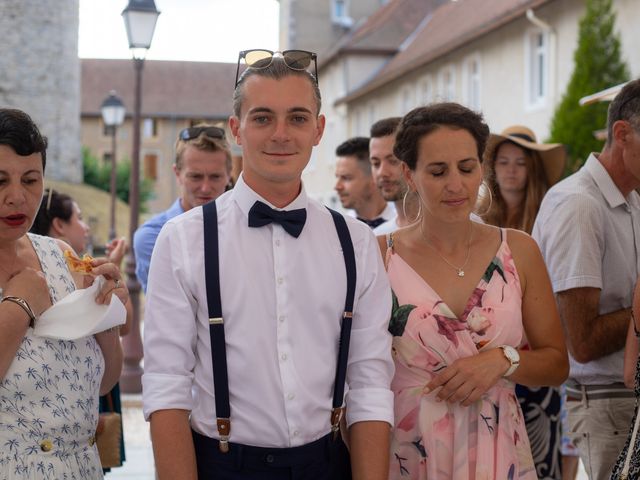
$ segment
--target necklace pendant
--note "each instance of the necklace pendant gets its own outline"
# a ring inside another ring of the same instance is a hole
[[[464,277],[465,276],[465,272],[461,269],[458,269],[457,275],[460,277]]]

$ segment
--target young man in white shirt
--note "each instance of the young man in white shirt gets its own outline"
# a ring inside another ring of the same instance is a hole
[[[356,277],[350,346],[346,371],[346,423],[349,427],[351,468],[344,461],[346,449],[331,431],[339,417],[332,414],[332,396],[342,382],[336,382],[341,325],[346,324],[347,263],[332,212],[307,196],[300,177],[325,129],[316,77],[305,70],[316,54],[289,50],[283,58],[267,51],[249,51],[239,54],[249,65],[236,84],[230,130],[243,151],[243,171],[234,189],[203,208],[199,207],[169,221],[158,237],[150,268],[145,321],[144,415],[150,421],[157,470],[160,480],[208,478],[225,479],[330,479],[351,478],[365,480],[387,479],[389,432],[393,419],[391,340],[387,327],[391,304],[391,294],[374,236],[366,225],[354,219],[345,219],[355,254]],[[204,263],[212,259],[210,241],[205,250],[203,218],[210,218],[211,206],[217,211],[220,313],[211,317],[210,269],[205,272]],[[228,389],[219,388],[220,348],[210,349],[215,327],[223,326]],[[230,417],[220,419],[222,407],[230,407]],[[225,395],[229,398],[227,406],[220,405]]]

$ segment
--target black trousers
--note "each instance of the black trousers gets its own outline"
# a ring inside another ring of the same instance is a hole
[[[199,480],[213,479],[218,480],[351,480],[349,452],[339,436],[335,441],[332,434],[304,446],[288,448],[266,448],[230,443],[229,452],[223,453],[219,451],[217,440],[192,431],[196,457]]]

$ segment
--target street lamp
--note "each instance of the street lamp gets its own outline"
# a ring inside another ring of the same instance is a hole
[[[121,100],[116,94],[116,92],[112,90],[107,98],[103,102],[101,106],[101,112],[104,124],[107,128],[112,138],[111,159],[110,194],[110,219],[109,240],[113,240],[116,236],[115,222],[116,210],[116,137],[117,129],[124,122],[125,114],[125,107]]]
[[[156,8],[154,0],[130,0],[127,6],[122,13],[134,62],[135,74],[135,85],[133,123],[133,144],[129,196],[130,218],[129,235],[129,251],[127,255],[125,270],[128,277],[127,281],[133,312],[132,327],[130,333],[123,338],[124,356],[124,366],[120,382],[124,393],[140,393],[142,389],[141,381],[142,371],[140,365],[143,355],[140,331],[140,322],[139,293],[141,288],[136,276],[135,269],[136,265],[133,250],[133,240],[134,234],[138,227],[139,206],[140,144],[140,131],[142,71],[146,52],[150,47],[154,32],[157,19],[160,13]]]

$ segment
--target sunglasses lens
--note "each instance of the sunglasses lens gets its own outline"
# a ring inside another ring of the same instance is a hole
[[[309,66],[312,58],[310,53],[303,51],[294,50],[290,50],[283,53],[283,57],[286,64],[290,68],[296,70],[306,70]]]
[[[244,58],[247,65],[254,68],[265,68],[269,66],[272,60],[273,56],[272,52],[265,50],[252,50],[247,52]]]
[[[225,138],[225,134],[224,130],[218,127],[189,127],[191,128],[186,128],[181,131],[179,137],[183,141],[188,141],[196,138],[204,132],[208,137],[223,139]]]

